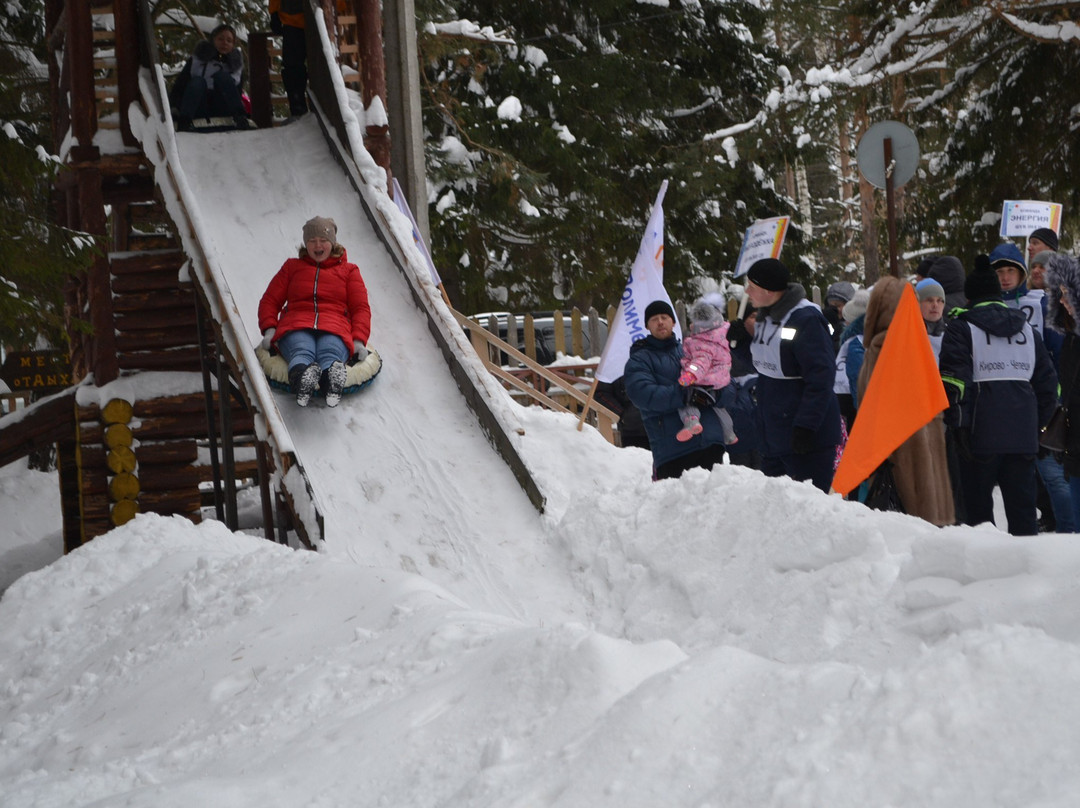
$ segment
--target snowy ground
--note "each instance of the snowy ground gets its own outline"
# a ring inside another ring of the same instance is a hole
[[[1075,806],[1080,798],[1080,587],[1077,537],[1012,538],[993,527],[938,529],[913,518],[874,512],[794,483],[728,465],[652,484],[647,452],[615,449],[567,416],[521,409],[519,448],[548,500],[539,516],[485,440],[440,366],[425,325],[338,191],[337,176],[309,154],[305,121],[272,133],[252,133],[250,164],[220,157],[221,135],[183,144],[230,193],[204,193],[211,248],[238,268],[228,283],[247,312],[311,215],[338,215],[350,256],[364,268],[376,312],[372,341],[387,363],[375,385],[334,410],[281,408],[328,509],[326,552],[295,551],[215,524],[145,516],[44,567],[60,553],[55,477],[11,467],[0,470],[0,584],[9,584],[0,604],[0,806],[506,806],[842,807]],[[298,201],[272,212],[264,166],[272,136],[286,138],[303,169],[289,179]],[[240,176],[245,220],[231,210]],[[308,181],[319,184],[317,204],[307,205]]]
[[[530,603],[538,592],[573,591],[573,600],[550,608],[569,619],[519,619],[520,607],[479,609],[456,591],[398,567],[370,567],[338,554],[295,551],[220,526],[146,516],[15,582],[0,602],[0,803],[6,806],[600,806],[1072,806],[1078,799],[1080,546],[1073,537],[1012,538],[991,527],[937,530],[911,517],[875,513],[801,485],[728,466],[654,484],[647,481],[647,454],[610,447],[563,416],[531,411],[523,417],[552,507],[542,519],[522,500],[515,521],[538,525],[553,564],[531,567],[537,555],[505,524],[501,552],[523,560],[502,583]],[[5,473],[4,502],[34,500],[44,476]],[[428,528],[408,519],[385,540],[405,536]]]

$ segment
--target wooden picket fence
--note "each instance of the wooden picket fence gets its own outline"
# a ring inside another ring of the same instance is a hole
[[[29,393],[9,393],[0,393],[0,416],[10,414],[16,412],[16,410],[24,408],[30,403],[31,398]]]
[[[556,311],[551,314],[554,326],[554,351],[558,354],[579,359],[583,368],[581,374],[591,378],[591,366],[587,360],[600,356],[607,338],[609,324],[614,322],[617,310],[615,306],[608,306],[603,315],[594,307],[590,307],[586,313],[575,307],[568,313]],[[471,318],[495,336],[504,338],[511,345],[523,345],[522,352],[535,362],[543,360],[545,351],[537,346],[535,323],[541,316],[528,313],[501,317],[494,314]],[[677,299],[672,305],[684,333],[688,330],[687,310],[693,303]],[[727,320],[732,321],[738,317],[739,299],[729,299],[727,303]],[[811,287],[808,292],[812,300],[820,306],[824,297],[820,287]],[[559,371],[574,373],[578,371],[578,365],[559,362]],[[498,357],[491,355],[489,361],[498,362]],[[588,355],[585,351],[585,345],[591,346]],[[505,336],[501,334],[504,320]]]

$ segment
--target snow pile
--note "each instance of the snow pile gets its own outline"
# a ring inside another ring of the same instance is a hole
[[[0,789],[4,805],[269,805],[642,806],[667,805],[898,806],[1071,805],[1080,786],[1075,727],[1080,718],[1077,580],[1080,550],[1072,536],[1016,540],[991,527],[938,530],[910,517],[875,513],[801,485],[730,466],[688,473],[681,481],[647,482],[648,453],[614,449],[566,416],[528,412],[523,442],[540,480],[558,491],[541,521],[560,566],[503,569],[510,592],[560,591],[569,579],[577,601],[558,608],[579,618],[534,621],[474,607],[451,589],[398,569],[366,568],[336,556],[290,550],[210,524],[145,516],[14,584],[0,603]],[[502,540],[514,548],[513,524]],[[520,521],[538,518],[523,505]]]

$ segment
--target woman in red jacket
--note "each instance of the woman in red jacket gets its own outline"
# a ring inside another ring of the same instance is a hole
[[[332,218],[315,217],[304,224],[303,231],[304,246],[300,248],[298,257],[287,260],[270,282],[259,303],[258,322],[263,335],[262,347],[267,350],[274,344],[287,362],[289,383],[299,406],[306,406],[315,390],[322,384],[328,407],[339,403],[347,375],[346,362],[352,353],[362,362],[369,352],[366,346],[370,331],[370,310],[366,288],[357,266],[349,262],[344,247],[336,242],[337,228]]]

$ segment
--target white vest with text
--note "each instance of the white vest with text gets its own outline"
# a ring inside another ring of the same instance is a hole
[[[759,374],[778,379],[800,379],[802,376],[788,376],[783,373],[781,358],[781,345],[784,340],[794,339],[796,329],[787,326],[788,320],[795,311],[808,306],[818,308],[811,300],[805,298],[791,308],[778,323],[768,316],[756,324],[751,347],[751,353],[754,365]]]
[[[1030,381],[1034,373],[1036,355],[1032,328],[1029,323],[1025,323],[1021,331],[1010,337],[1002,337],[993,335],[970,323],[973,363],[973,381],[977,383],[1003,381]]]

